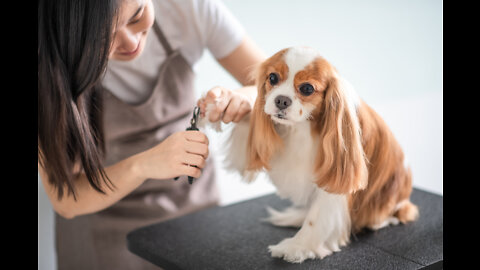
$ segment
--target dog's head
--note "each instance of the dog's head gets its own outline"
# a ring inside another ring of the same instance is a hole
[[[315,50],[307,47],[292,47],[280,51],[269,58],[260,65],[257,71],[256,82],[258,89],[258,95],[252,112],[248,148],[248,158],[247,169],[256,170],[263,168],[270,169],[269,162],[272,155],[279,154],[282,147],[282,141],[275,129],[274,125],[295,125],[300,122],[310,121],[312,135],[321,140],[317,155],[316,164],[317,184],[328,191],[336,193],[347,193],[366,186],[366,168],[361,140],[360,127],[357,115],[356,109],[360,102],[351,85],[340,77],[334,67]]]

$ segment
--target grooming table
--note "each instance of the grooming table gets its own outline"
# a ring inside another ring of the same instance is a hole
[[[351,236],[351,243],[337,252],[323,259],[307,260],[300,264],[290,263],[278,258],[272,258],[267,248],[270,245],[276,244],[285,238],[294,236],[298,229],[274,226],[266,222],[261,222],[260,219],[268,216],[265,206],[270,206],[278,210],[283,209],[290,205],[289,200],[283,200],[274,194],[268,195],[226,206],[211,208],[171,220],[136,229],[127,235],[127,246],[130,251],[148,261],[165,269],[319,269],[443,269],[443,198],[444,197],[414,188],[410,200],[419,207],[420,217],[416,222],[404,225],[390,226],[377,231],[367,231]]]

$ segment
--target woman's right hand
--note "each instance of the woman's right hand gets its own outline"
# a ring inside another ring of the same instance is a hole
[[[138,173],[145,179],[151,178],[154,179],[168,179],[177,177],[183,175],[199,178],[201,174],[201,169],[204,168],[209,153],[208,146],[209,142],[207,136],[203,133],[199,131],[181,131],[173,134],[168,137],[158,145],[136,155],[135,158],[138,165]],[[195,165],[195,167],[190,166]]]

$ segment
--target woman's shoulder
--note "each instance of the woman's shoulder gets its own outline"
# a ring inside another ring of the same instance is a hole
[[[155,10],[155,19],[161,24],[162,28],[176,28],[181,27],[188,24],[190,16],[191,10],[190,8],[192,0],[152,0]]]
[[[218,0],[151,0],[154,2],[156,19],[162,26],[162,28],[169,28],[173,32],[175,31],[184,35],[192,34],[194,31],[201,36],[205,35],[215,27],[218,27],[219,24],[227,24],[231,21],[224,19],[225,16],[230,17],[231,15],[223,3]]]
[[[179,49],[191,64],[195,63],[202,55],[204,49],[208,49],[216,58],[220,58],[226,54],[241,41],[244,31],[243,27],[223,3],[219,0],[151,0],[154,2],[156,19],[160,26],[164,32],[166,37],[174,49]]]

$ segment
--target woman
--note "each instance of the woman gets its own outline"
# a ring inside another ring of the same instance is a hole
[[[208,138],[201,131],[185,131],[195,105],[205,108],[205,103],[216,102],[216,111],[210,115],[210,121],[238,122],[250,112],[257,92],[248,76],[249,68],[262,61],[264,56],[225,7],[219,2],[211,0],[74,0],[40,0],[38,6],[38,116],[39,174],[56,214],[56,236],[57,264],[59,269],[159,269],[127,251],[125,237],[128,232],[138,227],[172,218],[215,205],[218,201],[213,164],[208,151]],[[206,47],[221,65],[245,87],[233,91],[218,86],[209,90],[205,98],[194,102],[192,66],[199,58]],[[191,186],[185,179],[188,175],[197,178]],[[180,175],[178,182],[171,180]]]

